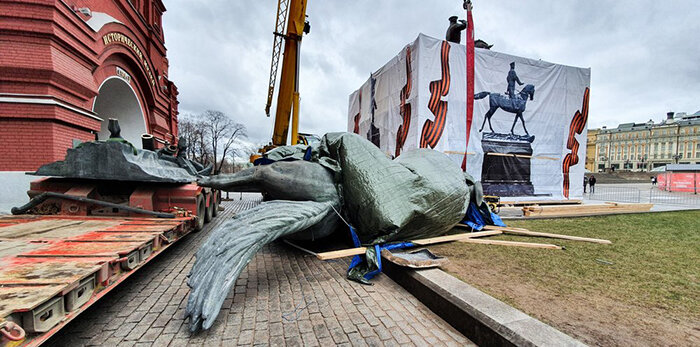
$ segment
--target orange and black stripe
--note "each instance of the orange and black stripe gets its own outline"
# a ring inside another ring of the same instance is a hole
[[[434,120],[426,120],[422,130],[420,147],[425,148],[429,147],[434,148],[440,140],[446,122],[446,118],[448,103],[440,99],[449,93],[450,84],[449,55],[450,47],[448,41],[443,41],[441,51],[441,64],[442,76],[441,80],[432,81],[429,86],[431,94],[428,107],[435,117]]]
[[[570,171],[570,167],[576,165],[579,161],[578,153],[580,145],[575,136],[582,133],[586,126],[588,115],[588,109],[590,89],[587,87],[584,92],[583,102],[581,110],[577,110],[570,125],[570,129],[567,141],[567,148],[571,150],[565,157],[563,163],[563,187],[564,197],[569,198],[570,182],[569,175]]]
[[[360,89],[359,93],[358,112],[354,117],[354,124],[353,133],[358,134],[360,133],[359,129],[359,125],[361,117],[362,96],[362,89]]]
[[[411,59],[411,47],[408,45],[406,52],[406,84],[402,89],[400,95],[400,105],[399,112],[402,117],[403,123],[398,127],[396,142],[395,157],[398,157],[407,137],[410,125],[411,117],[411,105],[406,102],[410,95],[412,86]]]

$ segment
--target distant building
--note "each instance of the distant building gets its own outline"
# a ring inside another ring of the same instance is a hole
[[[596,137],[600,129],[589,129],[587,133],[587,142],[586,151],[585,170],[592,172],[597,172],[596,165]]]
[[[668,164],[700,164],[700,111],[692,114],[668,112],[666,120],[655,124],[652,119],[645,123],[624,123],[610,129],[604,127],[600,129],[589,130],[589,132],[598,130],[595,136],[595,170],[590,171],[620,170],[631,171],[648,171],[654,168]],[[590,161],[587,157],[586,164]]]

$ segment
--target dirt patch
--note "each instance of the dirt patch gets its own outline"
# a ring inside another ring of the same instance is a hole
[[[456,259],[456,255],[449,255],[441,251],[440,254],[448,256],[451,260],[444,269],[464,281],[552,326],[581,341],[590,345],[609,346],[656,345],[658,346],[681,345],[700,345],[700,320],[690,321],[680,318],[674,318],[649,308],[632,306],[598,295],[565,294],[553,292],[544,287],[530,283],[527,277],[518,275],[517,265],[509,266],[509,269],[497,269],[476,259]]]
[[[448,257],[450,261],[444,269],[466,282],[588,344],[626,346],[650,345],[657,346],[700,346],[700,231],[700,211],[685,211],[613,216],[522,221],[510,221],[511,226],[525,228],[535,231],[608,239],[613,244],[605,245],[575,241],[506,235],[491,237],[495,239],[528,242],[551,243],[564,246],[566,250],[554,250],[470,244],[455,242],[430,247],[435,254]]]

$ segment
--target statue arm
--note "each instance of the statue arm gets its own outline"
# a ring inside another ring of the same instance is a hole
[[[466,29],[467,25],[467,24],[466,20],[459,20],[460,23],[455,26],[455,29],[460,31]]]

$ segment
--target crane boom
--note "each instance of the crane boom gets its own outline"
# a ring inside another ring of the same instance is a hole
[[[274,91],[276,79],[278,62],[280,57],[281,43],[284,39],[284,51],[274,126],[272,144],[276,146],[286,145],[286,141],[290,125],[290,117],[291,115],[292,130],[291,145],[296,144],[298,135],[298,121],[299,99],[298,87],[299,57],[300,46],[303,34],[308,31],[308,25],[305,19],[307,0],[279,0],[276,26],[275,39],[273,45],[273,53],[271,67],[270,82],[268,88],[268,99],[266,107],[266,111],[269,117],[269,110]],[[284,27],[286,21],[287,27],[286,34],[281,34],[279,30]]]
[[[285,27],[287,18],[288,4],[289,0],[279,0],[278,4],[276,21],[274,35],[271,64],[269,80],[267,100],[265,110],[267,116],[270,117],[270,109],[273,97],[276,81],[278,68],[279,58],[281,51],[283,37],[282,33]]]

